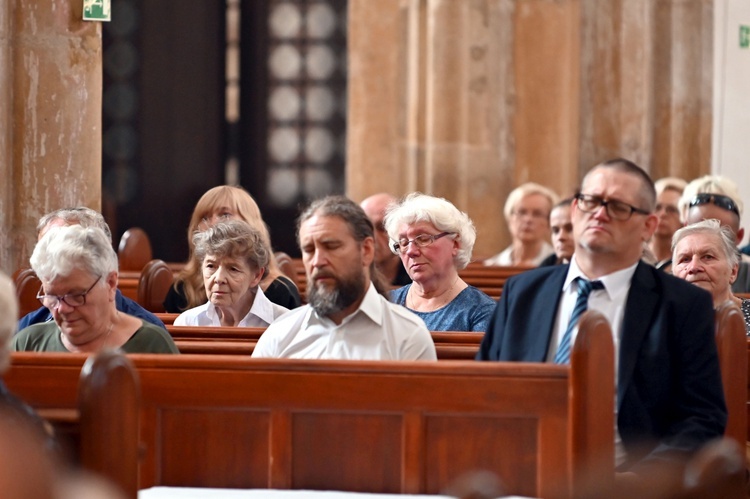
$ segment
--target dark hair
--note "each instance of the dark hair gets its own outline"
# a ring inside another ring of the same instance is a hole
[[[553,210],[557,208],[568,206],[568,207],[572,205],[572,203],[575,198],[575,196],[571,196],[561,200],[552,207],[552,211]]]
[[[303,223],[314,216],[338,217],[346,223],[353,238],[360,244],[367,238],[374,239],[374,227],[364,211],[360,206],[345,196],[329,196],[313,201],[300,215],[297,221],[296,234],[298,242],[300,228]],[[370,265],[370,274],[371,280],[378,292],[387,298],[389,289],[382,274],[377,270],[373,259]]]
[[[653,213],[656,202],[656,193],[653,181],[647,172],[632,161],[622,158],[615,158],[600,163],[591,169],[584,177],[584,179],[594,171],[599,168],[607,168],[638,177],[644,187],[637,194],[645,204],[644,209]]]

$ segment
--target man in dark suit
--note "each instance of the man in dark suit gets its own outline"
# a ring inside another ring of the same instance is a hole
[[[537,269],[512,277],[507,282],[477,357],[481,360],[516,361],[568,361],[559,357],[574,339],[576,328],[568,329],[569,318],[577,312],[580,289],[588,288],[588,307],[603,312],[612,327],[617,363],[616,448],[618,471],[638,472],[639,467],[651,461],[685,457],[709,440],[723,434],[727,417],[714,338],[714,314],[710,295],[640,261],[643,243],[649,239],[656,227],[654,186],[649,176],[635,164],[622,158],[596,165],[583,179],[581,191],[573,201],[572,216],[576,249],[570,264]]]

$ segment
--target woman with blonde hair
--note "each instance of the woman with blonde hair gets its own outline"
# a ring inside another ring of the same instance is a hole
[[[248,223],[262,234],[264,244],[271,255],[267,274],[263,276],[260,286],[268,300],[289,309],[298,307],[301,303],[301,298],[294,282],[282,273],[273,255],[268,229],[263,220],[258,205],[249,193],[240,187],[221,185],[208,190],[198,201],[192,214],[188,229],[189,256],[184,268],[177,277],[164,302],[165,311],[172,313],[180,313],[188,309],[194,308],[207,302],[201,266],[201,262],[196,259],[193,238],[196,233],[204,231],[219,222],[238,218]]]
[[[509,194],[504,207],[504,214],[512,240],[511,245],[496,255],[484,261],[484,265],[537,267],[550,255],[554,253],[554,248],[549,244],[550,234],[550,213],[552,209],[559,201],[559,197],[554,191],[537,183],[527,182],[517,187]]]

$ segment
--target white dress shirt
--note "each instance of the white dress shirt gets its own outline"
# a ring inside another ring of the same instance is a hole
[[[607,320],[611,328],[614,348],[615,388],[615,453],[616,465],[620,464],[625,461],[626,456],[617,425],[617,386],[619,359],[619,346],[622,333],[622,325],[627,298],[632,278],[639,262],[631,266],[594,280],[602,281],[604,289],[592,291],[588,299],[588,308],[602,313]],[[571,285],[576,278],[581,277],[587,280],[592,280],[583,273],[577,264],[574,253],[564,283],[556,320],[547,356],[547,361],[552,362],[568,324],[569,318],[574,308],[578,293],[578,287]],[[575,341],[578,331],[577,327],[572,331],[571,344]]]
[[[371,282],[359,308],[337,325],[329,318],[320,316],[308,305],[293,310],[276,320],[261,336],[253,352],[252,357],[370,360],[436,360],[436,352],[432,338],[422,319],[401,306],[391,303],[377,292]]]
[[[513,266],[514,264],[512,260],[512,253],[513,247],[509,246],[501,252],[483,261],[485,266]],[[534,259],[532,263],[536,266],[539,266],[545,258],[554,253],[554,249],[548,242],[544,241],[540,251]]]
[[[250,310],[246,316],[238,323],[237,327],[265,327],[272,323],[275,319],[288,311],[288,309],[272,302],[265,295],[259,286]],[[185,311],[176,318],[174,322],[174,326],[221,326],[220,318],[215,306],[210,302]]]

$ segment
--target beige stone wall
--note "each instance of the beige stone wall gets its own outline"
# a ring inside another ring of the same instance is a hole
[[[40,215],[60,207],[83,205],[100,210],[101,186],[101,110],[102,60],[101,27],[99,23],[85,23],[81,21],[82,2],[78,0],[8,0],[0,8],[0,173],[3,179],[0,203],[1,240],[0,268],[7,273],[26,265],[35,241],[35,226]]]
[[[583,172],[601,160],[621,155],[637,161],[655,176],[680,175],[689,178],[708,172],[710,159],[712,2],[697,0],[358,0],[349,0],[349,88],[347,194],[356,201],[381,190],[400,195],[416,190],[446,197],[471,216],[479,230],[475,255],[491,255],[509,243],[501,208],[509,191],[524,181],[537,181],[565,195],[572,194]]]

